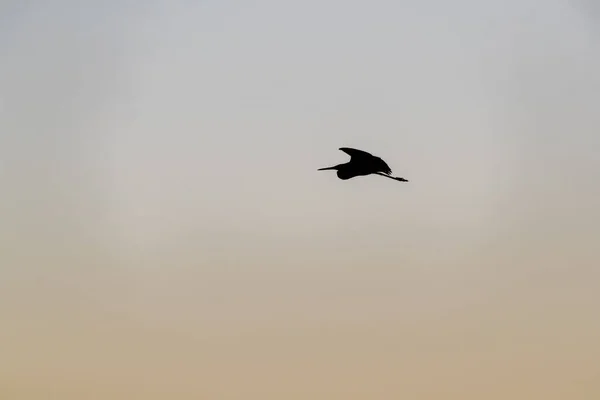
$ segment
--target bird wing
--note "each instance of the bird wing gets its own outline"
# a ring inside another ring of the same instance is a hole
[[[374,168],[375,169],[380,172],[390,175],[392,172],[391,168],[387,165],[387,163],[380,158],[378,157],[373,157],[372,164]]]
[[[372,165],[373,169],[377,171],[382,172],[389,175],[392,171],[385,161],[378,157],[374,156],[368,152],[352,148],[343,147],[338,149],[348,154],[352,158],[356,159],[356,161],[361,161],[368,164]]]
[[[344,147],[338,149],[348,154],[351,157],[363,158],[366,157],[373,157],[371,154],[365,151],[360,150],[352,148]]]

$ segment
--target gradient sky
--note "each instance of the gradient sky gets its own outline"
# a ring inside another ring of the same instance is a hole
[[[444,399],[500,399],[589,400],[600,398],[600,147],[600,9],[591,1],[538,0],[374,1],[310,0],[97,2],[14,0],[0,5],[0,325],[0,397],[8,399]],[[342,146],[361,148],[384,158],[396,174],[411,180],[405,185],[375,176],[341,181],[332,173],[316,169],[346,161]]]

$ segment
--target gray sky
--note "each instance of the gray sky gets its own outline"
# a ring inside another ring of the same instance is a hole
[[[433,356],[441,386],[455,364],[474,362],[468,351],[436,357],[424,332],[439,331],[453,349],[504,334],[507,372],[519,365],[546,363],[523,349],[532,347],[527,331],[551,348],[557,365],[570,357],[584,378],[600,374],[583,360],[600,359],[600,349],[590,332],[600,333],[600,325],[592,313],[600,304],[598,237],[600,233],[600,76],[598,15],[592,3],[543,0],[437,1],[228,1],[78,2],[9,2],[0,6],[0,216],[4,222],[0,228],[0,317],[15,324],[0,343],[11,349],[15,369],[0,368],[19,384],[0,383],[12,390],[47,387],[45,381],[29,382],[31,364],[50,367],[56,360],[24,352],[27,334],[48,350],[80,328],[81,348],[96,347],[100,335],[74,315],[126,330],[110,339],[126,346],[141,326],[154,326],[166,336],[153,336],[152,349],[162,348],[178,333],[194,340],[235,336],[235,332],[264,332],[263,339],[287,326],[283,348],[311,348],[330,358],[329,371],[348,367],[343,358],[324,351],[333,344],[318,335],[291,345],[292,336],[337,323],[336,340],[349,340],[354,350],[365,352],[379,332],[397,332],[381,340],[399,349],[373,357],[384,365],[409,350],[408,369]],[[364,149],[387,160],[395,174],[411,180],[407,185],[374,176],[340,182],[333,172],[317,172],[317,168],[345,162],[342,146]],[[532,366],[530,390],[513,380],[498,384],[509,395],[581,398],[600,391],[597,382],[578,397],[567,370],[544,372]],[[484,389],[468,390],[451,379],[445,395],[393,386],[386,392],[373,392],[391,367],[355,371],[366,383],[354,392],[381,399],[411,394],[428,398],[481,398]],[[293,373],[285,369],[282,387],[270,393],[267,385],[238,386],[264,399],[295,394]],[[341,378],[314,384],[313,398],[351,398],[344,392]],[[216,384],[198,389],[191,378],[174,386],[196,399],[199,393],[234,394]],[[467,340],[460,329],[482,324],[484,319],[492,325]],[[69,374],[89,372],[68,367],[53,379],[67,389]],[[543,333],[568,325],[573,328],[543,342]],[[409,331],[421,340],[422,352],[401,337]],[[479,378],[494,376],[496,367],[484,363]],[[272,341],[261,344],[265,354],[279,354]],[[427,375],[427,367],[415,371],[413,383]],[[270,358],[264,373],[280,366]],[[215,338],[210,349],[229,346]],[[358,334],[356,326],[370,327],[369,334]],[[567,339],[582,347],[560,347]],[[251,373],[239,366],[239,379]],[[93,372],[107,377],[110,367]],[[234,365],[246,365],[229,353]],[[140,365],[123,363],[129,372]]]

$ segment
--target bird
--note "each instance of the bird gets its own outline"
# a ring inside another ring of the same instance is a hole
[[[338,148],[351,157],[350,161],[344,164],[339,164],[331,167],[319,168],[318,171],[331,170],[336,170],[338,178],[342,180],[347,180],[359,176],[364,176],[374,174],[382,176],[402,182],[408,182],[408,180],[404,178],[391,176],[392,170],[384,160],[365,151],[346,147]]]

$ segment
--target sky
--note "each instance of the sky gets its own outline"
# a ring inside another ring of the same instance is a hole
[[[599,9],[590,1],[541,0],[373,1],[310,0],[95,2],[4,1],[0,7],[0,312],[0,395],[12,399],[396,399],[596,399],[600,394],[600,249],[600,113],[600,50]],[[333,172],[316,171],[348,160],[338,147],[357,147],[384,158],[395,174],[411,181],[403,184],[375,176],[340,181]]]

